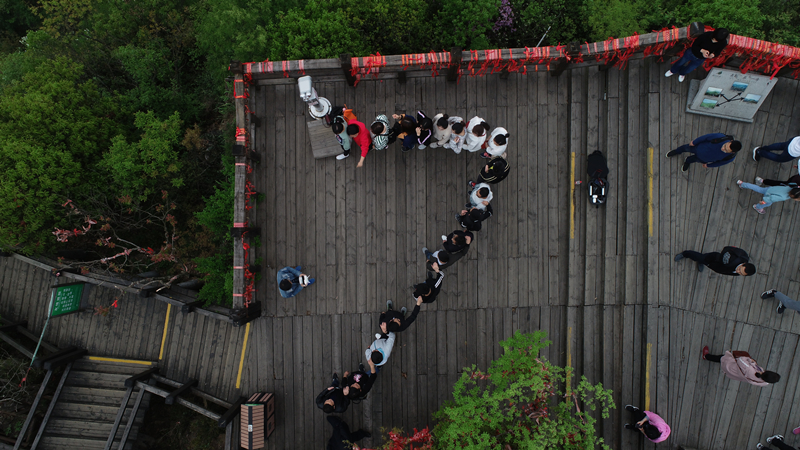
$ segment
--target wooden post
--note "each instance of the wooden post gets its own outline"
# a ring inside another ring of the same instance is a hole
[[[340,64],[345,76],[348,86],[356,86],[357,79],[352,73],[352,68],[351,55],[347,53],[342,53],[339,58]]]
[[[56,390],[51,400],[45,415],[40,425],[39,430],[31,446],[31,450],[36,450],[37,447],[46,428],[47,423],[57,403],[63,387],[72,367],[72,363],[68,364],[63,373]]]
[[[133,376],[125,380],[124,384],[126,388],[131,388],[135,387],[137,381],[143,381],[147,379],[152,375],[159,373],[159,367],[153,367],[149,369]]]
[[[26,432],[36,412],[36,410],[52,375],[52,370],[48,370],[37,394],[32,404],[28,415],[20,431],[14,446],[14,450],[19,450],[20,447],[25,437]]]
[[[260,317],[261,315],[261,301],[253,302],[246,308],[244,307],[231,310],[231,314],[230,317],[234,326],[239,327]]]
[[[240,407],[246,400],[247,402],[247,397],[240,396],[231,406],[220,418],[218,422],[220,428],[227,427],[240,412]]]
[[[568,67],[569,63],[568,59],[566,57],[559,59],[559,60],[555,68],[551,70],[551,76],[558,76]],[[579,56],[580,52],[580,42],[575,41],[568,44],[566,54],[571,57]]]
[[[453,82],[458,81],[459,70],[461,66],[462,58],[462,48],[457,46],[451,48],[450,55],[451,56],[447,74],[446,79]]]
[[[165,399],[165,404],[170,405],[174,404],[178,396],[190,390],[194,386],[198,384],[198,379],[190,379],[180,387],[176,390],[170,393]]]

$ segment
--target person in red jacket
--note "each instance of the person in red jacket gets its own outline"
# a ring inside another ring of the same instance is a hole
[[[349,122],[346,131],[357,148],[358,147],[361,151],[361,157],[357,167],[362,167],[367,154],[372,147],[372,140],[369,133],[366,128],[365,123],[354,120]],[[349,151],[347,151],[337,156],[337,160],[341,160],[347,158],[349,155]]]

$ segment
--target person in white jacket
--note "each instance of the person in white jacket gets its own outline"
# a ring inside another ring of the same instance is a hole
[[[432,148],[444,147],[450,140],[452,132],[452,124],[463,121],[463,119],[459,117],[450,117],[446,114],[441,113],[434,116],[433,121],[435,125],[431,142],[429,146]]]
[[[376,339],[365,352],[366,359],[372,361],[377,366],[381,366],[385,364],[390,355],[396,338],[395,333],[389,331],[388,334],[376,334]]]
[[[468,209],[473,207],[484,211],[494,197],[488,184],[484,183],[479,183],[473,187],[470,196],[470,204],[465,205]]]
[[[505,154],[507,147],[509,135],[507,130],[502,127],[497,127],[492,132],[487,143],[486,151],[480,155],[485,158],[490,158],[493,156],[505,156]]]
[[[461,151],[466,139],[466,128],[464,123],[460,121],[452,124],[451,127],[451,134],[448,142],[443,145],[443,147],[449,149],[453,150],[455,154],[460,154]]]
[[[490,127],[482,118],[475,116],[468,122],[466,133],[466,141],[463,148],[471,152],[475,152],[479,151],[486,140]]]

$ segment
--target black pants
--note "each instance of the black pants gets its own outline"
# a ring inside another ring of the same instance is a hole
[[[778,439],[773,439],[770,445],[772,445],[782,450],[797,450],[796,448],[784,443],[784,442]]]
[[[354,443],[367,436],[367,432],[360,429],[355,432],[351,432],[347,424],[337,416],[327,416],[327,419],[333,428],[333,434],[328,442],[332,444],[332,448],[345,448],[343,442],[345,441]]]
[[[712,362],[720,363],[722,355],[717,355],[707,354],[705,357],[706,360]]]
[[[695,251],[687,250],[682,252],[682,255],[686,258],[690,259],[699,263],[704,264],[708,261],[714,259],[719,252],[703,253],[697,252]]]
[[[642,410],[638,410],[631,413],[633,420],[630,424],[626,425],[625,429],[626,428],[636,433],[640,433],[639,428],[636,428],[636,424],[647,416]]]
[[[789,178],[788,180],[784,181],[768,179],[763,179],[763,185],[768,186],[778,186],[786,184],[787,185],[795,184],[796,185],[800,185],[800,175],[796,174]]]

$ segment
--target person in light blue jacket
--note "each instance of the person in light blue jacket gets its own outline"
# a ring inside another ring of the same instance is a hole
[[[763,195],[762,201],[752,206],[760,214],[765,214],[765,209],[774,203],[791,199],[796,201],[800,200],[800,188],[788,186],[772,186],[768,187],[764,186],[758,186],[754,184],[747,183],[737,179],[737,185],[741,188],[750,189]]]
[[[386,363],[391,353],[396,338],[395,333],[391,332],[385,333],[387,334],[381,333],[376,334],[376,339],[365,352],[365,356],[367,360],[372,362],[376,366],[381,366]]]
[[[289,267],[285,267],[277,272],[277,283],[278,281],[280,295],[284,298],[289,298],[296,295],[305,287],[309,286],[315,282],[315,278],[310,278],[305,274],[300,272],[302,266],[298,266],[295,268]]]

